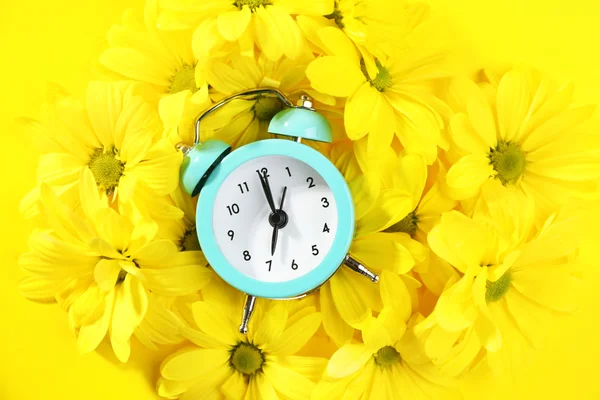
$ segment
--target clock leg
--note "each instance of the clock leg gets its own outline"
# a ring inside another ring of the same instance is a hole
[[[242,322],[239,328],[239,333],[246,334],[248,330],[248,325],[253,312],[255,307],[256,297],[251,295],[247,295],[243,310]]]
[[[370,271],[363,265],[358,261],[353,258],[348,254],[344,260],[344,264],[351,269],[356,272],[370,279],[372,282],[377,283],[379,279],[378,275]]]

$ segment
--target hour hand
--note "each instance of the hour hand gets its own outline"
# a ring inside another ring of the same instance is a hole
[[[264,176],[258,171],[257,170],[261,184],[264,193],[270,208],[273,213],[275,213],[277,209],[276,209],[271,190],[266,173],[265,172]]]

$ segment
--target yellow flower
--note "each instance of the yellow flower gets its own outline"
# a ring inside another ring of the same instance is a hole
[[[379,58],[383,58],[391,53],[391,49],[395,47],[395,43],[409,31],[411,27],[407,25],[407,16],[404,1],[370,0],[336,0],[334,12],[325,17],[334,21],[337,26],[360,48],[365,48],[360,50],[364,55],[367,51]]]
[[[208,81],[215,92],[212,96],[217,100],[249,89],[260,88],[277,88],[288,97],[298,97],[302,94],[307,93],[314,96],[319,100],[330,103],[335,103],[334,99],[329,96],[323,96],[311,90],[304,74],[308,59],[294,61],[284,58],[276,62],[270,61],[262,55],[257,58],[234,55],[229,62],[214,62],[208,72]],[[265,95],[258,95],[244,99],[236,99],[206,119],[203,128],[203,138],[214,137],[238,147],[251,142],[269,137],[267,130],[268,125],[272,117],[284,108],[284,104],[277,97]]]
[[[200,60],[193,55],[191,45],[192,36],[191,31],[166,32],[157,30],[157,9],[156,0],[149,0],[145,6],[143,20],[131,9],[124,14],[122,24],[113,26],[109,31],[107,36],[110,47],[101,54],[100,61],[104,66],[126,78],[147,84],[159,99],[159,113],[162,121],[167,129],[191,131],[194,117],[210,104],[205,70],[208,59]],[[181,123],[186,121],[187,125]]]
[[[162,128],[156,112],[136,91],[140,87],[136,84],[92,82],[87,87],[85,108],[71,96],[62,96],[45,110],[43,122],[28,121],[27,125],[42,150],[38,171],[38,182],[48,184],[71,208],[76,208],[79,202],[79,181],[82,169],[91,171],[99,191],[111,201],[117,201],[120,208],[130,202],[143,214],[157,219],[160,215],[164,218],[181,217],[177,210],[170,207],[149,208],[161,197],[168,195],[177,187],[182,156],[167,139],[161,138]],[[40,190],[36,188],[22,202],[22,210],[30,216],[35,209]]]
[[[162,397],[188,399],[204,397],[214,399],[238,399],[255,400],[285,398],[294,399],[308,399],[325,366],[326,359],[296,356],[320,326],[321,316],[311,305],[291,313],[287,304],[280,302],[259,302],[252,318],[247,336],[239,333],[240,313],[243,302],[242,294],[220,282],[214,282],[203,291],[204,300],[192,304],[193,317],[197,327],[184,328],[184,335],[195,344],[169,356],[161,365],[161,377],[158,383],[158,392]]]
[[[79,179],[80,204],[83,216],[77,214],[58,198],[47,184],[41,185],[41,205],[48,228],[40,229],[33,233],[29,244],[31,251],[21,256],[19,260],[20,266],[30,274],[21,282],[20,290],[26,297],[37,300],[55,299],[67,310],[71,326],[78,334],[77,348],[83,353],[93,351],[108,333],[116,357],[124,363],[128,360],[130,352],[130,337],[135,334],[144,343],[182,340],[178,333],[178,321],[174,314],[162,307],[161,296],[171,297],[189,295],[200,289],[211,279],[212,275],[201,252],[178,252],[177,246],[170,240],[154,240],[157,230],[156,223],[139,221],[135,224],[106,205],[98,193],[92,172],[88,169],[82,169]],[[142,329],[137,329],[146,321]]]
[[[317,386],[312,396],[314,400],[353,398],[368,400],[393,399],[452,399],[461,397],[452,387],[452,381],[439,375],[430,361],[421,354],[412,330],[414,325],[420,318],[417,313],[411,318],[411,299],[407,288],[400,277],[385,271],[380,282],[384,306],[377,318],[371,318],[362,333],[363,342],[346,344],[331,357],[322,381]]]
[[[431,94],[430,86],[438,78],[445,77],[449,73],[440,65],[444,55],[430,46],[431,39],[424,30],[418,29],[400,40],[399,48],[388,59],[379,59],[371,65],[361,54],[350,39],[338,29],[330,26],[325,26],[317,30],[320,45],[328,55],[317,59],[308,66],[306,73],[314,89],[324,94],[348,99],[345,108],[345,126],[349,139],[358,140],[368,135],[369,158],[376,159],[378,154],[391,144],[395,133],[407,152],[422,154],[430,165],[437,157],[437,146],[442,144],[440,130],[444,126],[438,111],[446,107]]]
[[[292,15],[322,16],[333,12],[333,0],[311,0],[307,1],[273,0],[160,0],[162,11],[159,20],[160,28],[177,29],[183,27],[197,27],[194,36],[194,47],[197,54],[207,55],[217,50],[226,42],[237,42],[243,54],[249,56],[254,54],[255,43],[270,60],[277,60],[283,56],[294,59],[300,55],[304,47],[304,38]],[[212,38],[215,33],[219,34],[218,38]]]
[[[349,184],[355,204],[356,231],[354,240],[350,248],[350,254],[363,263],[366,267],[375,272],[388,271],[398,274],[402,274],[403,278],[412,289],[416,289],[421,284],[407,274],[416,265],[425,261],[428,249],[405,232],[390,232],[385,230],[405,219],[415,208],[415,199],[419,199],[422,189],[416,183],[399,181],[400,186],[394,189],[381,188],[380,177],[374,177],[360,173]],[[364,277],[342,266],[329,281],[320,288],[321,309],[324,316],[324,327],[326,331],[338,345],[343,345],[351,340],[355,328],[360,329],[371,316],[373,311],[379,311],[381,307],[379,287]],[[417,172],[415,180],[425,179],[426,169],[424,161],[419,156],[409,156],[416,157],[415,163],[421,162],[421,176]],[[346,170],[341,171],[347,174],[351,170],[354,175],[359,169],[355,162],[349,162]],[[365,151],[364,147],[357,152],[362,155]],[[334,163],[339,164],[338,160],[332,159]],[[344,153],[337,154],[342,158]]]
[[[580,125],[590,118],[594,112],[595,106],[572,106],[573,85],[558,87],[556,83],[529,70],[513,70],[503,75],[496,89],[489,84],[484,91],[466,79],[458,79],[453,82],[451,93],[462,107],[451,119],[450,126],[455,156],[446,178],[453,198],[475,202],[483,186],[492,181],[498,181],[507,187],[514,187],[533,197],[540,214],[545,217],[559,205],[567,203],[574,198],[596,190],[596,182],[600,176],[600,136],[584,132]]]
[[[472,219],[455,211],[444,214],[439,225],[433,228],[428,237],[431,250],[458,270],[461,274],[451,278],[440,298],[432,315],[423,330],[428,329],[435,324],[441,328],[431,338],[430,348],[437,351],[461,338],[463,345],[456,349],[450,358],[447,353],[445,362],[453,362],[465,369],[479,353],[478,343],[486,349],[488,361],[499,370],[517,362],[523,350],[530,346],[537,346],[546,335],[546,330],[559,314],[573,311],[576,307],[576,297],[580,283],[577,277],[580,266],[576,259],[580,239],[584,235],[581,210],[565,210],[550,217],[540,228],[536,229],[533,199],[515,190],[505,191],[499,182],[485,187]]]

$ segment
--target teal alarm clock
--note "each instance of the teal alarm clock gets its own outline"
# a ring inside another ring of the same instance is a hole
[[[196,121],[195,142],[193,146],[177,145],[185,155],[181,168],[181,184],[191,196],[199,195],[196,218],[199,243],[211,267],[228,284],[247,294],[239,332],[245,333],[257,298],[280,299],[292,299],[301,297],[320,287],[344,264],[377,283],[378,277],[348,253],[354,234],[354,208],[351,193],[342,175],[330,160],[314,149],[302,143],[303,139],[331,143],[332,132],[328,121],[313,109],[310,99],[303,95],[296,106],[277,89],[253,89],[224,99],[202,114]],[[232,151],[228,143],[217,140],[200,141],[200,123],[206,116],[233,100],[249,95],[276,96],[288,107],[275,115],[269,125],[268,132],[293,139],[267,139],[254,142]]]

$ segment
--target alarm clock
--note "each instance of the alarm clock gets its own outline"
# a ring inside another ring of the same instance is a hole
[[[201,248],[211,267],[224,281],[247,295],[241,319],[240,332],[247,333],[248,326],[257,298],[280,299],[293,299],[302,297],[321,287],[343,264],[377,283],[378,277],[348,253],[354,234],[354,209],[351,193],[341,173],[325,156],[301,141],[306,140],[332,142],[332,130],[327,120],[313,109],[311,99],[303,95],[296,106],[277,89],[253,89],[225,98],[206,111],[196,119],[194,146],[179,144],[178,149],[184,153],[180,177],[183,188],[192,196],[199,195],[196,218],[196,229]],[[286,138],[275,138],[256,141],[232,151],[229,144],[218,140],[200,141],[200,124],[203,119],[232,100],[250,95],[277,96],[287,107],[272,118],[267,131]]]

